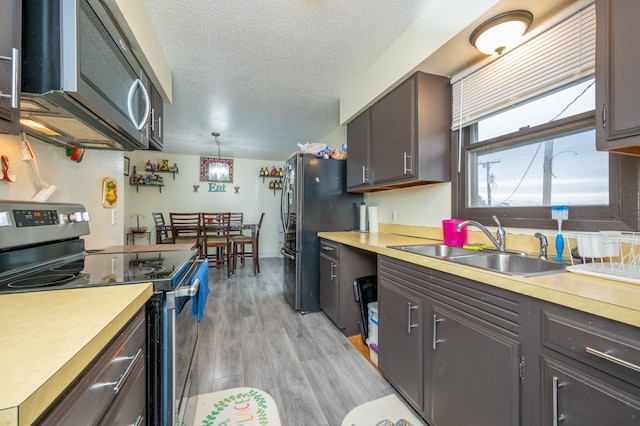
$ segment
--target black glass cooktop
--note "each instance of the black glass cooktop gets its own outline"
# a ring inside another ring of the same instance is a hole
[[[153,282],[155,291],[172,289],[178,281],[182,275],[197,258],[195,251],[176,250],[178,251],[163,251],[120,253],[88,253],[68,258],[45,266],[31,268],[30,270],[5,273],[0,279],[0,293],[7,293],[61,289],[134,283],[139,282]]]

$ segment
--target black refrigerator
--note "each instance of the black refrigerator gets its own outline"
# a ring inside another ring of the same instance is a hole
[[[326,231],[345,231],[357,229],[357,222],[358,207],[363,199],[362,194],[351,194],[346,192],[346,160],[320,159],[310,154],[296,154],[288,159],[285,166],[281,204],[281,211],[284,239],[281,251],[284,258],[284,290],[285,298],[294,309],[303,313],[320,310],[319,289],[320,285],[319,268],[320,248],[317,232]]]

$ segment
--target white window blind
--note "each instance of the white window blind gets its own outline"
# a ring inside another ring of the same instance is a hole
[[[478,70],[453,83],[452,88],[452,129],[457,130],[492,114],[536,97],[572,82],[583,80],[595,74],[595,6],[590,5],[541,34]]]

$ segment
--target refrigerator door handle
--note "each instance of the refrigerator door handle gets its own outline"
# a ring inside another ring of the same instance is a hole
[[[282,247],[280,251],[281,254],[285,257],[291,260],[295,260],[295,256],[290,250],[285,247]]]

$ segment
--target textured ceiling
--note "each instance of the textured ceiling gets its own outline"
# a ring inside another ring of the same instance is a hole
[[[217,155],[218,149],[211,132],[220,132],[221,157],[284,160],[302,143],[319,141],[339,125],[339,100],[342,93],[353,84],[412,23],[432,6],[448,0],[143,0],[146,8],[172,70],[173,86],[173,103],[165,105],[164,126],[165,152],[198,155]],[[498,0],[494,6],[428,58],[418,69],[443,75],[452,75],[473,64],[486,59],[467,43],[471,30],[484,20],[501,12],[523,8],[534,13],[534,27],[563,8],[589,0]],[[442,22],[446,24],[448,17],[443,15]]]
[[[165,105],[165,152],[191,154],[217,154],[217,147],[210,133],[219,131],[222,157],[269,159],[285,159],[301,143],[318,141],[339,125],[339,96],[428,6],[433,0],[184,0],[143,0],[173,72],[173,103]]]

